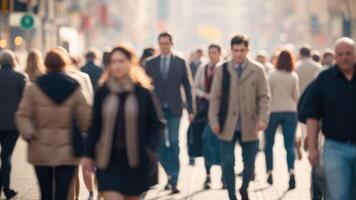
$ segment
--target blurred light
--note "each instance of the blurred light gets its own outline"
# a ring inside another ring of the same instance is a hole
[[[288,40],[288,35],[285,33],[281,33],[279,37],[281,42],[287,42]]]
[[[18,46],[22,45],[23,43],[23,38],[20,36],[16,36],[14,40],[15,45]]]
[[[214,26],[204,25],[199,27],[198,28],[198,35],[203,38],[207,40],[212,40],[216,41],[216,40],[220,39],[222,34],[220,30],[216,27]]]
[[[0,39],[0,48],[6,48],[7,46],[7,41],[4,39]]]

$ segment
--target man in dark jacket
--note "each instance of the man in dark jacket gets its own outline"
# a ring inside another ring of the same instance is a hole
[[[91,80],[94,91],[95,90],[98,88],[98,81],[101,76],[101,75],[103,71],[104,70],[95,64],[95,60],[97,59],[96,53],[93,51],[89,51],[86,55],[86,63],[81,69],[81,71],[88,74]]]
[[[0,55],[0,97],[0,134],[1,156],[0,183],[0,193],[2,188],[3,188],[6,198],[9,199],[15,196],[18,193],[10,189],[11,157],[19,134],[15,125],[14,118],[15,113],[22,96],[23,90],[26,83],[25,76],[13,70],[16,64],[15,57],[14,53],[9,50],[4,50]]]

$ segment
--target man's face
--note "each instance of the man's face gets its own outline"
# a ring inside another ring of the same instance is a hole
[[[234,62],[238,64],[242,64],[247,58],[247,55],[249,51],[248,47],[244,44],[234,44],[231,48],[232,55]]]
[[[264,64],[266,61],[266,57],[261,55],[258,55],[256,58],[256,59],[259,63]]]
[[[327,55],[324,57],[323,64],[326,65],[331,65],[332,64],[334,60],[334,56],[332,55]]]
[[[336,62],[339,66],[341,69],[348,70],[355,66],[354,65],[356,58],[355,47],[352,45],[345,43],[339,43],[335,48],[335,58]]]
[[[217,48],[210,48],[208,52],[210,61],[215,64],[219,62],[221,54]]]
[[[169,37],[160,37],[159,40],[159,47],[162,54],[169,54],[171,51],[171,49],[173,45]]]

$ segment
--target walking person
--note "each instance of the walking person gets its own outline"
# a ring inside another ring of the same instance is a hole
[[[199,67],[203,62],[203,59],[204,53],[202,49],[198,49],[193,53],[191,62],[190,63],[190,68],[192,75],[193,79],[195,79],[197,71]]]
[[[89,75],[85,73],[80,71],[79,61],[74,57],[71,56],[71,65],[72,67],[68,69],[69,74],[73,79],[77,80],[80,85],[82,93],[86,99],[89,104],[92,105],[93,99],[93,90]],[[82,174],[84,182],[86,187],[89,192],[89,195],[88,200],[93,200],[94,198],[94,188],[93,173],[87,173],[87,171],[82,170]],[[79,165],[76,169],[73,180],[73,185],[70,190],[70,198],[74,198],[72,199],[75,200],[79,199],[80,189],[79,169]],[[83,138],[86,140],[87,136]]]
[[[207,115],[209,107],[209,98],[210,94],[211,86],[216,69],[220,65],[221,53],[221,47],[215,44],[211,44],[208,49],[209,59],[210,59],[209,63],[200,66],[198,69],[195,80],[196,94],[198,99],[197,102],[197,113],[204,112],[206,117],[206,124],[204,129],[202,138],[203,144],[203,154],[205,163],[206,175],[206,179],[204,183],[204,189],[211,189],[211,167],[214,165],[220,165],[220,158],[219,141],[216,135],[212,131],[210,127],[208,122]]]
[[[308,142],[309,160],[312,166],[316,166],[322,156],[322,165],[324,169],[326,184],[326,199],[331,200],[348,200],[355,199],[354,187],[356,176],[356,131],[355,127],[356,119],[354,116],[356,112],[356,108],[355,104],[356,98],[356,57],[355,42],[349,38],[340,38],[335,43],[335,58],[336,64],[332,67],[320,73],[316,79],[310,95],[311,103],[307,118]],[[325,138],[325,142],[322,155],[320,155],[318,138],[320,127]]]
[[[95,64],[97,57],[96,52],[93,50],[91,50],[87,52],[85,56],[86,58],[86,63],[81,69],[81,71],[88,74],[92,83],[92,88],[93,86],[94,92],[98,87],[98,82],[100,77],[101,77],[103,70],[102,68]]]
[[[18,131],[15,125],[15,113],[17,109],[23,93],[24,88],[26,84],[26,80],[24,75],[13,70],[15,69],[16,63],[15,55],[12,51],[8,50],[3,50],[0,54],[0,123],[0,140],[1,150],[0,187],[0,197],[3,189],[6,198],[10,199],[18,194],[18,193],[10,188],[11,163],[11,159],[13,151],[19,135]]]
[[[38,50],[36,49],[32,49],[29,53],[28,57],[27,58],[27,64],[25,69],[25,73],[29,76],[30,81],[34,82],[37,78],[45,73],[45,68],[44,66],[42,53]]]
[[[77,165],[79,160],[73,156],[74,147],[71,139],[73,136],[72,129],[73,123],[71,119],[75,118],[81,132],[86,132],[90,121],[90,107],[81,91],[79,83],[68,75],[67,69],[70,64],[70,58],[66,53],[57,48],[53,48],[47,54],[45,60],[46,74],[40,77],[32,84],[28,86],[25,90],[16,115],[16,123],[22,136],[28,142],[28,161],[34,166],[40,189],[42,200],[56,199],[57,200],[65,200],[68,196],[68,191]]]
[[[266,167],[268,176],[267,181],[269,184],[273,184],[273,178],[272,174],[273,170],[273,147],[275,139],[275,135],[278,127],[281,125],[284,139],[284,143],[287,154],[287,160],[289,175],[289,189],[294,189],[296,185],[294,172],[295,150],[295,146],[294,148],[297,123],[297,115],[296,110],[299,97],[299,81],[297,73],[295,73],[295,67],[293,55],[287,50],[282,50],[277,59],[276,69],[270,72],[269,77],[269,81],[271,93],[271,113],[268,125],[264,135],[265,137],[265,146],[264,150],[266,158]]]
[[[249,199],[247,190],[255,167],[255,159],[258,149],[259,132],[264,130],[267,126],[270,109],[270,99],[269,88],[263,66],[252,60],[247,57],[249,50],[249,39],[243,35],[237,35],[231,39],[231,47],[232,59],[216,69],[210,94],[209,111],[209,122],[213,132],[217,135],[220,141],[221,162],[224,182],[228,190],[230,200],[236,200],[235,181],[235,174],[234,170],[235,160],[234,150],[236,141],[239,141],[242,148],[243,166],[243,182],[239,191],[243,200]]]
[[[173,194],[180,192],[177,187],[180,166],[179,155],[179,131],[180,119],[182,115],[183,103],[182,101],[181,86],[183,86],[187,102],[187,107],[189,114],[189,121],[192,121],[194,114],[194,106],[192,91],[192,77],[189,69],[183,59],[173,54],[171,50],[173,43],[173,37],[168,33],[164,32],[159,35],[158,40],[161,54],[147,61],[145,65],[147,74],[153,79],[154,90],[158,96],[160,104],[163,109],[164,116],[167,122],[167,127],[159,148],[159,160],[163,167],[168,177],[168,182],[164,189],[168,190],[171,189]]]
[[[103,84],[95,93],[92,122],[89,134],[86,156],[82,161],[84,171],[91,171],[97,166],[96,174],[98,181],[98,188],[102,196],[106,200],[121,199],[138,200],[142,194],[148,190],[156,180],[155,168],[157,167],[156,151],[159,143],[159,139],[164,127],[164,121],[161,110],[152,91],[151,81],[140,66],[135,54],[126,47],[120,46],[113,49],[109,57],[109,69],[104,73]]]

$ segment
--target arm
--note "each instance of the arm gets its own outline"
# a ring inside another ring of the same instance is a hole
[[[215,132],[220,132],[219,117],[220,108],[222,91],[222,71],[223,67],[218,67],[220,68],[217,68],[214,76],[210,94],[209,105],[209,110],[208,115],[209,119],[209,123],[212,128],[214,127],[218,127],[219,131],[217,131]]]
[[[183,62],[184,67],[183,70],[184,70],[183,74],[183,78],[182,82],[187,100],[187,107],[189,114],[191,114],[195,113],[195,98],[193,98],[193,94],[194,94],[193,90],[191,86],[193,85],[192,82],[193,84],[192,78],[191,71],[187,65],[186,64],[184,60]]]
[[[96,157],[95,156],[95,147],[97,142],[98,142],[101,130],[102,124],[101,112],[102,102],[101,91],[100,89],[96,91],[94,99],[94,102],[92,110],[91,125],[89,129],[88,134],[87,142],[85,150],[85,156],[92,158]]]
[[[297,74],[294,74],[295,80],[296,81],[294,85],[293,92],[293,99],[296,101],[294,102],[298,102],[300,94],[299,83],[299,78]]]
[[[154,151],[156,151],[160,140],[163,135],[163,133],[165,125],[165,121],[163,115],[163,113],[159,104],[158,100],[153,92],[150,92],[147,104],[148,112],[148,121],[149,119],[148,126],[147,137],[147,147]]]
[[[204,98],[207,94],[205,93],[204,84],[204,73],[205,67],[206,66],[202,65],[198,68],[194,82],[195,84],[196,93],[197,97],[202,98]]]
[[[269,84],[265,75],[265,74],[261,68],[259,71],[258,69],[258,74],[257,93],[257,97],[258,113],[258,117],[259,123],[263,123],[267,126],[271,108],[271,95],[270,91]],[[258,127],[259,130],[257,131],[262,131],[259,129],[265,129],[262,127]]]
[[[87,100],[84,96],[81,90],[82,89],[78,89],[78,97],[75,108],[76,116],[78,116],[78,124],[82,132],[84,132],[84,133],[88,131],[90,125],[91,111],[91,106]]]
[[[16,124],[18,129],[19,129],[20,134],[25,138],[35,137],[35,128],[33,123],[34,111],[34,104],[33,97],[32,93],[33,93],[32,89],[33,85],[28,85],[25,89],[23,96],[21,100],[17,111],[15,117]]]

